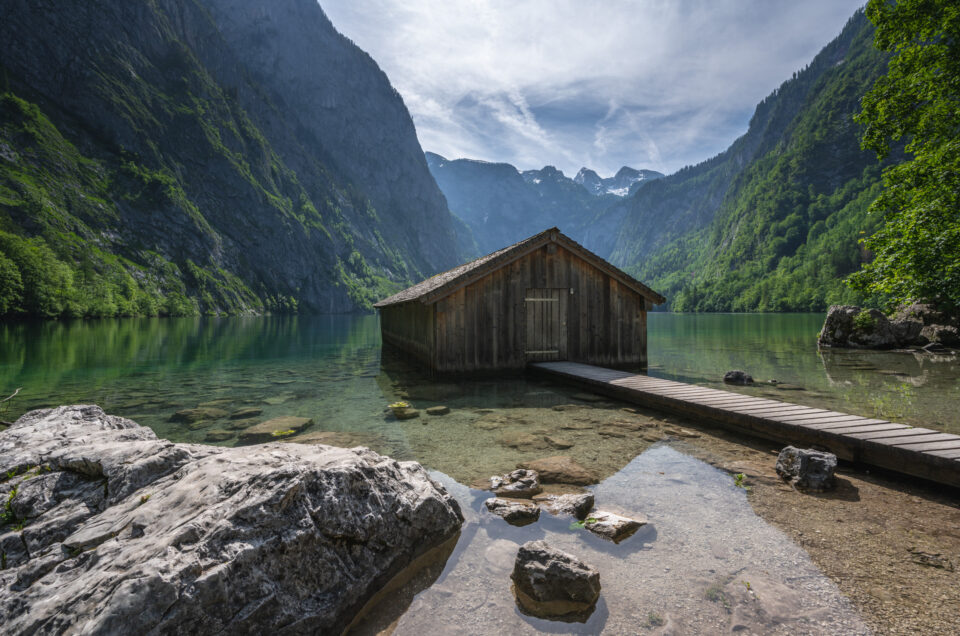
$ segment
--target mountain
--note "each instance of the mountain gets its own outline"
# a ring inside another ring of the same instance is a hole
[[[577,241],[595,217],[618,198],[608,194],[594,196],[553,166],[521,172],[511,164],[464,159],[451,160],[427,151],[426,158],[429,169],[446,198],[451,212],[469,228],[478,250],[477,255],[491,252],[514,243],[555,225]]]
[[[651,170],[638,170],[624,166],[611,178],[602,178],[594,171],[583,166],[574,178],[574,182],[580,184],[589,192],[594,195],[611,194],[621,197],[631,194],[647,182],[664,177],[662,173]]]
[[[459,263],[455,222],[427,168],[409,113],[383,72],[369,56],[337,32],[315,0],[98,0],[62,6],[53,0],[0,0],[0,314],[43,316],[220,313],[305,310],[319,312],[354,312],[394,288]]]
[[[860,130],[851,117],[860,110],[859,100],[886,69],[887,57],[872,46],[874,28],[859,10],[835,40],[826,46],[805,69],[797,72],[757,106],[746,133],[718,156],[646,185],[633,195],[608,208],[592,226],[598,230],[616,228],[608,238],[592,236],[594,250],[609,250],[611,260],[670,298],[672,309],[707,311],[815,311],[834,303],[861,300],[841,282],[869,256],[860,249],[859,239],[875,230],[879,220],[867,215],[866,209],[879,192],[881,168],[874,154],[860,149]],[[902,149],[891,160],[902,158]]]

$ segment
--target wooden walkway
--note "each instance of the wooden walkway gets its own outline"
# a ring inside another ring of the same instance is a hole
[[[933,430],[783,402],[578,363],[566,362],[541,362],[529,365],[536,371],[554,378],[588,388],[592,391],[626,401],[687,416],[706,418],[731,429],[779,442],[802,446],[817,445],[829,449],[842,459],[865,463],[960,488],[960,436]]]

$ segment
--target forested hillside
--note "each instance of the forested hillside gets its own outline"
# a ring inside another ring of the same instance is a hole
[[[808,65],[758,105],[747,133],[719,156],[644,186],[637,194],[606,212],[605,217],[619,217],[620,226],[610,258],[669,298],[671,309],[689,311],[819,311],[832,303],[864,300],[842,282],[867,256],[858,241],[876,230],[879,219],[867,215],[867,208],[880,192],[881,166],[874,153],[860,149],[861,130],[852,117],[860,111],[860,100],[886,68],[888,57],[873,47],[873,27],[861,12],[856,13],[839,36]],[[894,152],[890,161],[902,160],[902,152]]]
[[[274,0],[266,4],[225,0],[100,0],[66,5],[49,1],[0,0],[0,315],[49,317],[297,311],[341,312],[358,310],[392,289],[459,263],[453,224],[444,199],[428,171],[409,115],[398,94],[371,58],[335,30],[315,0]]]

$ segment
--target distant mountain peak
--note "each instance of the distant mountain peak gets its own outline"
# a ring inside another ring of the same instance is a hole
[[[628,166],[622,166],[612,178],[602,178],[592,169],[582,167],[574,178],[574,181],[584,187],[587,191],[596,196],[607,194],[624,197],[633,192],[645,182],[663,177],[663,174],[652,170],[638,170]]]

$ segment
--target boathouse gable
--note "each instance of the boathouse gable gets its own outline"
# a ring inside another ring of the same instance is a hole
[[[381,329],[384,342],[395,347],[437,372],[476,372],[523,368],[530,362],[560,360],[619,366],[646,366],[646,312],[654,304],[665,302],[663,297],[560,233],[555,227],[526,240],[428,279],[376,304],[381,314]]]

